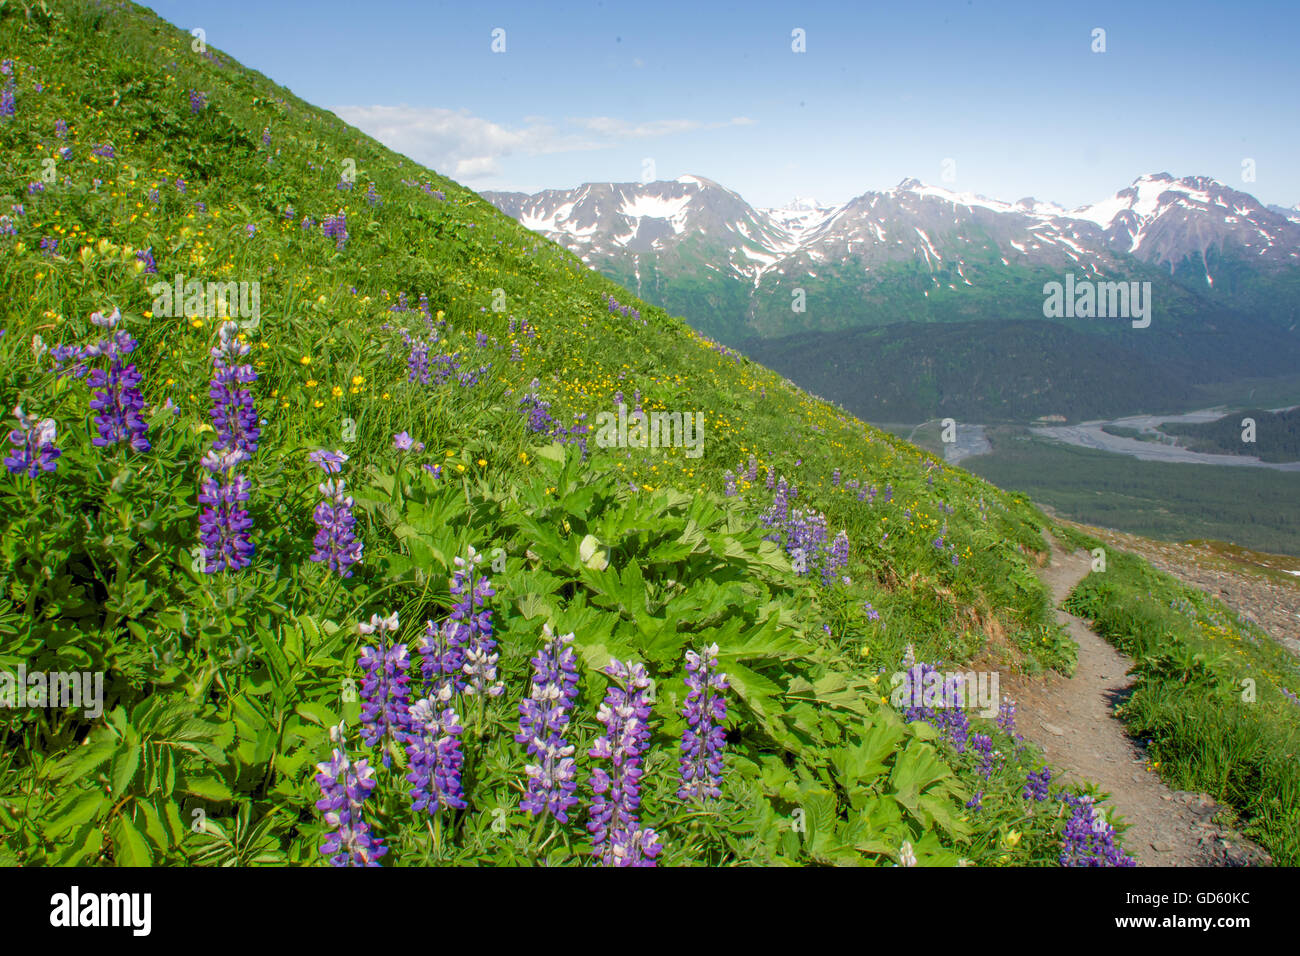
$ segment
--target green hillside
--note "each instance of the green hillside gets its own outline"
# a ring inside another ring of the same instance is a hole
[[[591,796],[607,772],[636,789],[601,753],[624,688],[630,710],[650,706],[636,838],[662,864],[1057,864],[1067,817],[1021,795],[1038,758],[988,719],[949,712],[914,721],[887,699],[909,645],[918,661],[992,669],[1070,669],[1074,661],[1033,570],[1045,552],[1044,519],[1032,506],[854,419],[641,302],[449,180],[396,154],[137,6],[69,3],[0,6],[0,47],[13,114],[0,117],[0,395],[13,433],[0,483],[0,670],[103,675],[103,712],[0,702],[0,861],[12,864],[320,864],[330,828],[315,805],[342,767],[341,748],[374,786],[361,809],[387,864],[589,862],[602,847]],[[561,729],[575,761],[577,801],[565,819],[531,812],[520,709],[548,633],[574,635],[576,698]],[[721,796],[679,794],[678,767],[688,694],[687,655],[714,645],[728,680]],[[598,418],[619,404],[704,418],[704,449],[602,447]],[[377,680],[365,670],[378,646],[392,699],[431,695],[455,716],[420,723],[412,744],[363,708]],[[467,683],[419,645],[464,638]],[[365,552],[356,564],[312,560],[348,546],[347,511]],[[440,793],[432,805],[412,806],[411,785]],[[216,399],[234,406],[229,422],[210,417]],[[356,832],[350,853],[382,856]]]

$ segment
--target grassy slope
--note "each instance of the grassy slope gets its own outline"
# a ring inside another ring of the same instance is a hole
[[[450,560],[469,545],[500,556],[494,611],[506,694],[487,706],[458,702],[466,728],[466,810],[432,819],[411,814],[394,757],[366,811],[400,863],[583,859],[583,820],[538,831],[518,808],[524,754],[510,735],[544,620],[576,633],[584,679],[573,729],[584,799],[607,657],[644,660],[658,684],[642,820],[664,834],[666,862],[890,862],[907,839],[924,862],[1052,862],[1060,825],[1019,800],[1027,754],[1015,752],[987,783],[922,724],[902,725],[882,698],[905,643],[923,658],[956,661],[999,651],[1027,666],[1069,663],[1040,650],[1050,616],[1029,560],[1042,551],[1041,518],[1026,502],[940,464],[698,337],[680,321],[638,302],[645,323],[609,315],[604,296],[630,297],[451,181],[418,167],[217,53],[194,53],[189,37],[135,7],[56,4],[52,23],[5,7],[0,42],[15,57],[17,115],[0,123],[0,190],[25,207],[0,259],[2,401],[59,421],[60,469],[38,481],[0,475],[0,666],[105,672],[106,717],[93,721],[67,710],[6,710],[0,718],[0,819],[5,859],[23,862],[270,862],[319,860],[314,763],[329,755],[326,728],[344,719],[356,754],[358,620],[398,610],[407,643],[450,609]],[[153,316],[150,283],[178,272],[203,281],[260,281],[262,324],[250,330],[263,439],[249,465],[257,555],[249,570],[210,577],[194,566],[197,464],[212,438],[206,415],[212,319]],[[93,447],[84,381],[56,378],[32,345],[91,341],[90,312],[117,306],[135,337],[154,448],[142,454]],[[716,641],[733,684],[725,797],[704,808],[673,796],[684,650]],[[593,421],[620,390],[654,408],[706,413],[705,455],[592,449],[589,459],[527,430],[518,402],[532,380],[565,427]],[[757,528],[767,472],[786,474],[852,543],[851,585],[815,586]],[[305,454],[317,447],[344,448],[367,558],[355,577],[341,581],[308,560],[317,473]],[[408,383],[400,326],[422,335],[430,326],[468,368],[487,367],[477,385]],[[346,209],[350,238],[343,250],[300,220],[322,218]],[[759,479],[722,498],[723,473],[756,455]],[[609,553],[609,568],[590,567],[577,552],[588,533]],[[67,145],[54,182],[29,195],[47,157]],[[390,437],[405,429],[427,447],[399,458]],[[152,248],[159,276],[143,275],[134,250]],[[345,159],[358,169],[354,190],[336,190]],[[883,489],[871,504],[858,498],[849,481]],[[427,295],[433,316],[399,306]],[[985,791],[983,812],[962,806],[976,789]],[[930,544],[945,520],[951,552]],[[192,114],[189,90],[206,93],[207,107]],[[112,160],[90,152],[111,142]]]

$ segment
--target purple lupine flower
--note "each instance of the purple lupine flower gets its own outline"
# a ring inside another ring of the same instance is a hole
[[[0,217],[0,235],[5,236],[13,236],[17,234],[17,230],[10,216],[4,215]]]
[[[969,809],[973,809],[976,812],[980,812],[983,808],[982,803],[983,791],[978,791],[972,798],[972,799],[966,802],[965,807]]]
[[[187,191],[187,185],[182,178],[178,177],[175,181],[174,185],[177,192],[184,195]]]
[[[257,380],[257,374],[250,363],[235,361],[247,356],[250,350],[248,344],[239,340],[237,323],[226,321],[220,327],[218,345],[210,349],[213,365],[213,375],[208,392],[213,404],[210,413],[216,435],[213,447],[218,450],[241,450],[250,458],[257,450],[260,436],[260,429],[251,391],[247,386]]]
[[[591,780],[593,795],[587,827],[593,838],[593,854],[605,865],[634,861],[643,850],[637,840],[643,754],[650,740],[648,721],[651,711],[647,692],[651,682],[642,663],[627,664],[612,658],[603,671],[612,679],[596,717],[606,730],[589,751],[591,757],[610,762],[608,768],[599,765],[593,772]]]
[[[308,457],[310,461],[318,465],[328,474],[341,474],[343,464],[349,460],[349,456],[340,451],[330,451],[321,449],[310,453]]]
[[[354,499],[346,493],[344,479],[327,479],[318,486],[322,499],[315,508],[313,516],[318,529],[313,541],[315,549],[309,558],[314,562],[324,563],[329,570],[336,572],[342,577],[349,578],[353,573],[351,566],[363,560],[364,545],[354,534],[355,518],[353,511]]]
[[[199,518],[199,536],[204,548],[202,572],[212,574],[225,570],[235,571],[248,566],[255,551],[250,535],[253,523],[242,503],[248,500],[250,484],[247,478],[234,472],[246,456],[241,450],[214,450],[205,454],[201,464],[208,473],[201,481],[198,502],[205,507]]]
[[[461,772],[464,760],[459,738],[463,730],[455,711],[446,704],[450,693],[419,700],[409,708],[407,723],[408,728],[404,740],[411,769],[405,778],[411,785],[412,809],[435,815],[441,808],[462,809],[466,806],[461,783]]]
[[[626,839],[614,843],[611,848],[609,865],[621,867],[653,867],[655,858],[659,856],[663,849],[656,831],[651,828],[638,828],[627,834]]]
[[[374,613],[369,624],[358,623],[358,632],[367,635],[378,634],[379,646],[362,648],[358,662],[364,673],[360,692],[362,704],[362,740],[367,747],[382,747],[384,767],[390,766],[393,749],[403,744],[410,719],[409,682],[410,659],[405,644],[389,644],[387,634],[396,632],[400,626],[395,612],[385,618]]]
[[[837,488],[840,485],[841,477],[841,470],[837,468],[833,470],[832,479],[832,485]]]
[[[269,127],[265,127],[262,133],[262,137],[261,137],[263,145],[269,147],[272,141],[271,132]]]
[[[316,804],[331,832],[320,849],[333,866],[376,866],[387,850],[365,822],[361,807],[375,786],[374,771],[365,758],[353,762],[348,758],[343,737],[343,724],[330,729],[331,740],[337,745],[330,760],[316,765],[319,772],[315,778],[322,791],[322,797]]]
[[[342,209],[335,217],[328,217],[321,222],[322,232],[325,236],[336,240],[336,249],[341,250],[345,248],[349,235],[347,228],[346,213]]]
[[[979,756],[980,762],[978,770],[983,777],[987,780],[993,772],[996,753],[993,748],[992,738],[988,735],[976,733],[971,735],[970,740],[971,749]]]
[[[535,817],[549,813],[562,823],[568,822],[568,810],[577,803],[575,749],[564,737],[578,690],[577,657],[571,645],[575,637],[572,633],[556,636],[548,623],[543,625],[544,645],[532,659],[533,675],[529,694],[519,705],[520,719],[516,742],[526,745],[527,754],[534,759],[525,766],[528,782],[528,792],[521,800],[521,807]]]
[[[192,115],[197,114],[205,108],[207,101],[207,94],[196,90],[189,90],[189,101]]]
[[[432,620],[428,620],[418,648],[421,658],[421,669],[427,693],[431,699],[446,700],[463,689],[464,685],[463,677],[465,660],[462,630],[445,622],[436,626]]]
[[[839,570],[848,568],[850,554],[850,543],[846,530],[841,530],[834,539],[822,570],[823,582],[827,583]]]
[[[0,92],[0,118],[8,119],[16,114],[16,105],[12,83],[8,83]]]
[[[151,188],[147,195],[147,201],[153,204],[157,204],[160,200],[160,194],[156,188]]]
[[[369,205],[374,206],[378,206],[382,205],[382,199],[376,188],[375,184],[371,182],[368,187],[366,195],[366,199]]]
[[[57,136],[61,139],[66,138],[68,131],[68,124],[62,119],[58,119],[55,124],[55,131]]]
[[[504,685],[497,680],[496,667],[498,656],[495,652],[496,643],[493,638],[492,612],[486,601],[495,595],[489,576],[479,571],[483,556],[469,546],[465,557],[458,556],[454,558],[455,569],[450,584],[451,595],[459,599],[454,604],[446,625],[465,652],[463,671],[467,676],[464,692],[468,695],[498,696],[504,692]]]
[[[1064,867],[1125,867],[1136,866],[1136,861],[1116,847],[1114,841],[1116,835],[1113,826],[1095,809],[1093,797],[1065,794],[1062,798],[1074,811],[1062,834],[1062,852],[1059,858],[1060,865]]]
[[[718,672],[718,645],[714,643],[697,654],[693,649],[686,652],[686,684],[689,690],[683,711],[687,724],[681,743],[679,799],[718,799],[721,795],[723,753],[726,741],[725,722],[727,711],[725,692],[729,685],[726,674]]]
[[[144,264],[144,274],[157,274],[157,268],[151,247],[136,251],[136,259]]]
[[[909,643],[905,657],[906,679],[900,691],[908,705],[904,712],[904,721],[924,720],[937,728],[957,753],[964,753],[969,742],[970,728],[969,716],[962,704],[962,675],[944,676],[937,666],[924,662],[914,662],[914,650]],[[937,684],[938,700],[934,700],[931,689]],[[936,675],[942,682],[937,681],[932,675]]]
[[[144,401],[138,386],[143,380],[134,363],[125,364],[123,358],[135,349],[138,343],[124,330],[116,328],[121,318],[120,312],[115,309],[108,317],[96,312],[91,315],[92,324],[111,331],[110,336],[83,350],[86,357],[104,356],[109,359],[109,369],[92,368],[87,379],[88,385],[96,391],[89,404],[91,409],[100,413],[94,419],[98,432],[92,443],[100,448],[126,442],[136,451],[147,451],[152,447],[146,436],[148,427],[142,416]]]
[[[1008,696],[1004,695],[1001,702],[995,724],[1008,735],[1014,735],[1015,731],[1016,703]]]
[[[758,462],[756,456],[751,454],[748,458],[748,469],[746,477],[749,482],[754,482],[757,477]]]
[[[250,223],[245,226],[246,232],[248,238],[252,238],[256,232],[256,224]]]
[[[773,534],[766,536],[766,540],[770,540],[783,545],[784,530],[789,518],[788,493],[788,485],[783,476],[776,484],[772,505],[760,516],[760,521],[765,528],[775,529]],[[769,469],[768,477],[770,482],[772,478],[772,473]]]
[[[1044,766],[1039,773],[1029,771],[1026,776],[1026,782],[1022,790],[1022,799],[1028,800],[1032,798],[1037,802],[1042,802],[1048,799],[1049,793],[1049,787],[1052,777],[1051,770]]]
[[[54,361],[54,370],[60,378],[70,373],[77,378],[84,376],[88,370],[83,361],[87,354],[87,347],[74,345],[59,345],[49,349],[49,354]],[[73,363],[68,367],[64,368],[66,363]]]
[[[8,437],[13,448],[9,456],[4,459],[4,464],[10,473],[26,472],[29,478],[36,479],[41,472],[54,472],[57,468],[56,459],[63,453],[55,445],[57,431],[55,421],[49,418],[40,419],[35,415],[24,413],[21,405],[16,405],[12,412],[19,422],[19,428],[10,432]]]
[[[430,374],[428,353],[432,340],[428,339],[422,340],[406,336],[406,340],[410,350],[408,357],[408,380],[413,382],[418,381],[422,384],[428,385],[430,381]]]
[[[731,497],[735,496],[737,492],[736,487],[736,476],[728,469],[724,474],[724,493],[726,497]]]
[[[106,144],[100,144],[93,147],[92,152],[95,156],[111,159],[115,158],[115,148],[110,142]]]
[[[864,602],[864,608],[868,620],[873,621],[877,621],[881,618],[879,612],[874,608],[870,602]]]
[[[39,181],[30,181],[28,187],[28,195],[33,195],[45,192],[45,187],[43,183]]]
[[[535,433],[552,434],[560,424],[550,413],[550,403],[541,399],[535,391],[529,391],[522,396],[519,403],[521,410],[527,413],[529,430]],[[531,388],[535,389],[539,381],[534,378]]]

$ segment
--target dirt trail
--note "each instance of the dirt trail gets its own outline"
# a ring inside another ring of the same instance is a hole
[[[1207,866],[1246,865],[1268,860],[1262,850],[1212,820],[1219,806],[1207,795],[1170,790],[1154,771],[1148,770],[1142,746],[1125,733],[1122,723],[1112,715],[1115,706],[1127,697],[1133,681],[1127,673],[1132,662],[1089,628],[1086,622],[1060,609],[1061,602],[1090,569],[1091,556],[1085,552],[1065,553],[1053,542],[1052,564],[1038,573],[1050,590],[1060,619],[1078,646],[1078,666],[1072,679],[1053,672],[1045,677],[1012,676],[1003,691],[1017,701],[1017,730],[1042,749],[1050,766],[1065,771],[1064,780],[1091,780],[1111,796],[1108,802],[1130,827],[1124,836],[1125,848],[1141,866]]]

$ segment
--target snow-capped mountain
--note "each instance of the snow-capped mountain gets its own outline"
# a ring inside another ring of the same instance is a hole
[[[799,247],[793,234],[750,206],[735,193],[704,177],[685,175],[674,180],[645,183],[590,183],[571,190],[548,190],[535,194],[485,192],[483,197],[527,227],[561,243],[598,270],[610,258],[627,259],[629,254],[662,253],[687,240],[709,247],[712,256],[725,255],[728,268],[738,275],[751,276],[757,264],[760,268]]]
[[[754,209],[735,193],[703,177],[683,176],[671,182],[586,184],[573,190],[550,190],[530,196],[517,193],[485,193],[485,198],[529,227],[565,245],[596,267],[604,256],[663,251],[687,239],[707,237],[711,245],[726,245],[729,269],[760,284],[767,273],[788,274],[828,262],[855,259],[870,267],[884,262],[916,261],[937,274],[942,263],[951,264],[960,282],[971,283],[966,273],[980,252],[994,252],[1001,265],[1026,264],[1079,269],[1098,276],[1114,270],[1127,257],[1173,270],[1190,259],[1201,259],[1205,282],[1214,284],[1206,254],[1215,247],[1251,256],[1262,267],[1300,266],[1300,210],[1265,206],[1253,197],[1205,177],[1178,178],[1164,173],[1144,176],[1100,202],[1071,210],[1030,198],[1007,202],[908,180],[889,190],[868,192],[842,205],[800,199],[776,209]]]
[[[783,207],[760,209],[759,211],[778,227],[786,231],[796,243],[802,243],[804,239],[842,208],[842,204],[826,204],[810,198],[797,198]]]
[[[774,305],[793,283],[834,291],[835,314],[815,319],[847,326],[897,320],[897,302],[971,290],[999,296],[1007,283],[1027,294],[1037,275],[1069,273],[1109,281],[1169,278],[1177,287],[1165,301],[1196,290],[1212,295],[1225,273],[1239,291],[1243,275],[1300,275],[1300,210],[1280,210],[1208,177],[1177,178],[1160,173],[1143,176],[1101,201],[1072,210],[1031,197],[1009,202],[907,179],[891,189],[867,192],[840,205],[801,198],[779,209],[757,209],[714,181],[687,175],[670,182],[592,184],[535,194],[485,193],[484,197],[525,225],[568,247],[594,268],[631,285],[639,294],[672,308],[686,309],[699,279],[708,283],[708,297],[696,310],[710,316],[700,324],[718,334],[723,324],[766,336],[790,328],[788,297]],[[722,300],[741,315],[717,316]],[[728,279],[749,291],[721,290]]]

